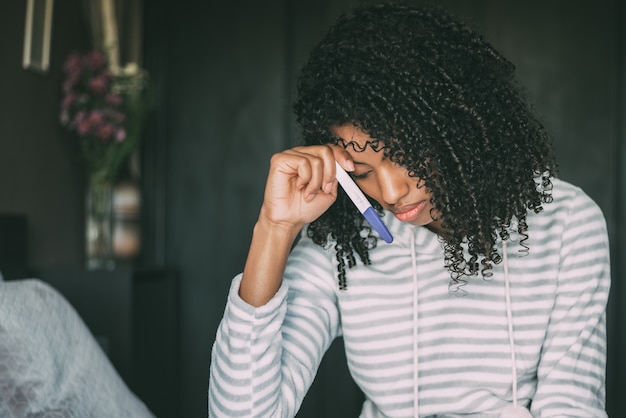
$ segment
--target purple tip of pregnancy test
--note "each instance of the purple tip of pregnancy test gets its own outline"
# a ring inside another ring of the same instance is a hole
[[[385,242],[390,243],[393,241],[393,237],[373,207],[368,207],[363,215],[377,232],[378,232],[381,237]]]

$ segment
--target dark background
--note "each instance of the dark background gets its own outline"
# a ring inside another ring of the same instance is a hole
[[[290,107],[296,75],[308,51],[339,12],[358,3],[354,0],[233,0],[226,2],[183,0],[143,0],[143,64],[150,71],[158,100],[147,126],[142,150],[143,250],[138,265],[173,267],[179,274],[178,380],[170,399],[180,417],[206,417],[206,397],[210,350],[222,314],[230,279],[242,269],[251,232],[260,205],[269,155],[298,142]],[[620,0],[543,1],[449,0],[438,2],[452,8],[478,29],[517,66],[519,78],[554,139],[564,179],[582,187],[601,206],[608,221],[612,249],[613,287],[609,310],[608,410],[613,417],[626,416],[620,392],[626,384],[626,366],[620,355],[626,348],[624,331],[624,265],[626,153],[624,115],[626,46],[624,28],[626,9]],[[69,53],[89,46],[79,0],[55,1],[50,69],[45,75],[22,69],[25,1],[0,1],[0,212],[26,214],[29,266],[35,271],[53,266],[83,266],[83,177],[76,156],[77,147],[58,125],[62,62]],[[340,345],[327,357],[300,416],[356,416],[361,399],[342,366]]]

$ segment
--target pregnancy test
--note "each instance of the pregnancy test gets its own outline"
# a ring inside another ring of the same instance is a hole
[[[365,218],[378,233],[385,242],[390,243],[393,241],[393,237],[377,213],[363,193],[345,170],[336,161],[336,176],[339,183],[352,201]]]

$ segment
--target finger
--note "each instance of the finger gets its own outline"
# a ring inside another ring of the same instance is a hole
[[[333,153],[333,157],[346,171],[351,172],[355,170],[355,168],[352,156],[341,146],[337,145],[329,145],[329,147]]]
[[[309,184],[313,177],[313,168],[309,160],[310,156],[294,149],[290,149],[283,152],[283,156],[289,158],[284,158],[284,166],[283,173],[296,176],[296,186],[297,190],[304,190]]]
[[[335,170],[333,153],[331,149],[325,146],[310,146],[308,147],[298,147],[286,151],[287,154],[302,158],[299,162],[299,184],[301,189],[304,184],[303,192],[307,201],[311,201],[320,190],[329,193],[332,189],[333,183],[335,179]]]
[[[312,200],[318,192],[322,189],[323,185],[324,169],[324,163],[323,159],[317,156],[312,156],[308,159],[311,169],[311,177],[309,182],[305,188],[304,192],[305,198],[308,201]]]
[[[352,157],[343,147],[332,144],[325,144],[327,145],[315,146],[294,147],[291,151],[299,153],[316,155],[324,161],[324,167],[322,183],[322,189],[327,193],[329,193],[336,178],[335,161],[337,161],[347,171],[354,171],[354,163]]]
[[[318,155],[323,164],[322,180],[322,189],[326,194],[331,193],[333,186],[336,181],[336,173],[335,156],[333,150],[330,146],[323,146],[319,151]]]

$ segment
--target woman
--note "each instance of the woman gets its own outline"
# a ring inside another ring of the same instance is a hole
[[[209,416],[295,416],[330,342],[342,335],[350,373],[365,395],[361,417],[445,417],[604,416],[605,340],[605,313],[610,279],[606,225],[599,207],[578,188],[556,178],[556,165],[545,129],[532,114],[515,84],[513,65],[476,34],[441,11],[422,7],[385,4],[361,8],[339,19],[313,51],[300,76],[295,108],[306,145],[281,152],[272,158],[264,198],[243,273],[234,279],[212,354],[209,399]],[[337,184],[335,160],[349,173],[380,213],[395,240],[384,243]]]

